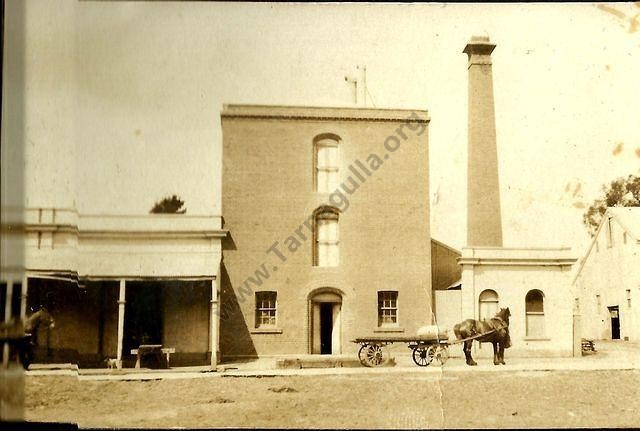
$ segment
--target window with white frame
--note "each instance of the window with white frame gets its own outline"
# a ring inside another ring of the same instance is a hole
[[[526,323],[526,336],[531,337],[541,337],[545,336],[544,302],[544,296],[542,292],[536,289],[528,292],[525,299]]]
[[[339,137],[332,135],[322,135],[314,140],[315,162],[315,179],[316,191],[320,193],[332,193],[338,188],[339,182]]]
[[[256,317],[255,328],[276,327],[277,307],[277,292],[255,292],[256,306]]]
[[[483,319],[489,320],[495,316],[499,309],[499,301],[498,294],[494,290],[488,289],[482,292],[479,297],[479,320],[485,320]]]
[[[316,211],[314,216],[315,220],[314,241],[314,265],[321,267],[334,267],[339,265],[339,211],[335,208],[326,206],[320,208]]]
[[[398,322],[398,291],[378,291],[378,327],[389,326],[396,326]]]

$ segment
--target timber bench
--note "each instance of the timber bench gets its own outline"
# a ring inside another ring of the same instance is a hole
[[[583,356],[585,354],[594,353],[596,352],[594,340],[582,338],[581,340],[582,352]]]
[[[138,349],[132,349],[130,354],[138,356],[137,357],[135,366],[136,370],[140,368],[141,360],[143,357],[156,355],[160,352],[165,355],[166,359],[167,367],[168,369],[170,366],[170,355],[175,352],[175,348],[163,348],[162,345],[140,345]]]

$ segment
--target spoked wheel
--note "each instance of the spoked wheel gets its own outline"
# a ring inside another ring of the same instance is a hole
[[[384,354],[381,345],[371,345],[362,346],[359,353],[359,357],[363,357],[364,361],[361,359],[364,365],[370,367],[375,367],[381,365],[384,361]]]
[[[360,348],[358,352],[358,358],[360,362],[363,366],[368,366],[368,364],[366,360],[366,350],[368,349],[369,345],[365,344],[363,344]]]
[[[440,345],[436,347],[435,352],[435,357],[441,365],[444,365],[449,358],[448,346],[444,345]]]
[[[415,363],[419,366],[428,366],[433,360],[435,353],[436,346],[432,345],[429,346],[421,345],[416,347],[413,351],[413,359]]]

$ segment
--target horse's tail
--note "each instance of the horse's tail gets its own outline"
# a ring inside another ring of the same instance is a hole
[[[463,338],[460,331],[460,324],[458,323],[459,324],[455,324],[453,328],[454,333],[457,339],[460,340]]]

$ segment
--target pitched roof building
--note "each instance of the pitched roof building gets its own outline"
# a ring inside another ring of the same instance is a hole
[[[640,298],[640,207],[612,207],[607,209],[593,239],[579,265],[574,278],[575,298],[577,311],[581,316],[582,337],[597,339],[617,339],[640,340],[640,308],[637,303]]]

